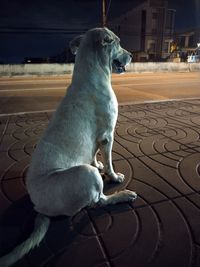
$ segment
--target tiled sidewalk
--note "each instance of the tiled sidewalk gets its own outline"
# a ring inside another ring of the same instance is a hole
[[[200,261],[200,106],[200,100],[165,102],[124,106],[120,106],[113,151],[113,161],[116,170],[126,174],[125,183],[118,185],[105,183],[105,191],[109,193],[124,188],[135,190],[139,196],[135,203],[129,204],[121,204],[100,209],[85,209],[72,218],[62,217],[54,218],[45,239],[37,249],[35,249],[14,266],[19,267],[66,267],[141,267],[145,266],[162,267],[200,267]],[[33,225],[35,213],[27,196],[24,184],[24,177],[29,164],[31,154],[39,138],[51,115],[45,113],[5,117],[0,117],[0,131],[1,135],[0,152],[0,177],[1,181],[0,204],[1,219],[0,224],[0,253],[3,254],[29,235]]]

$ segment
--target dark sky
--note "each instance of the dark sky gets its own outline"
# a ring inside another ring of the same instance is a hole
[[[73,38],[73,36],[86,29],[102,25],[101,24],[102,0],[16,0],[0,0],[0,62],[11,63],[19,63],[23,61],[24,57],[46,57],[55,55],[63,50],[68,44],[69,39]],[[176,30],[188,29],[193,27],[200,26],[200,0],[169,0],[169,6],[176,9]],[[108,15],[108,19],[114,18],[128,11],[139,3],[144,2],[139,0],[112,0],[110,6]],[[107,0],[108,5],[111,0]]]

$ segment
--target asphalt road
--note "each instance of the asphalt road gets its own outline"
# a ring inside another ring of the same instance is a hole
[[[176,99],[183,99],[200,98],[200,72],[192,73],[146,73],[144,74],[128,73],[121,75],[114,74],[112,77],[112,82],[113,88],[117,96],[119,104],[126,103],[139,103],[151,101],[162,101]],[[0,115],[17,113],[22,112],[35,112],[55,109],[61,99],[64,95],[67,87],[71,81],[71,75],[63,75],[65,76],[49,77],[14,77],[8,78],[4,77],[0,78]]]

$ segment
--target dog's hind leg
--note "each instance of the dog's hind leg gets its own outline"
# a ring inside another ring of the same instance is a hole
[[[63,215],[72,216],[79,212],[83,208],[87,206],[94,206],[99,200],[101,194],[103,190],[103,181],[98,169],[88,164],[82,164],[84,165],[75,166],[71,168],[67,169],[63,169],[56,171],[47,177],[45,181],[42,185],[40,190],[34,191],[31,195],[32,202],[35,204],[35,210],[46,215],[51,216]],[[38,191],[40,196],[38,198]]]
[[[123,190],[107,196],[102,193],[99,200],[99,204],[103,206],[113,204],[127,202],[133,201],[137,198],[137,194],[135,192],[128,190]]]

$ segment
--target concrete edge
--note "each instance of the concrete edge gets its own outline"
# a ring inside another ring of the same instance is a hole
[[[74,67],[74,63],[66,64],[61,64],[57,63],[55,64],[10,64],[0,65],[0,77],[4,77],[35,76],[41,77],[42,76],[57,76],[69,74],[72,74]],[[200,72],[200,63],[188,63],[180,62],[182,63],[164,62],[148,62],[144,63],[133,63],[129,64],[126,68],[127,72],[138,73],[145,73],[166,72]]]
[[[200,98],[181,98],[179,99],[174,99],[158,100],[140,101],[135,101],[130,102],[118,103],[118,106],[138,105],[141,104],[160,103],[167,102],[176,102],[181,101],[196,100]],[[29,114],[35,114],[44,113],[53,112],[57,109],[50,109],[48,110],[32,111],[22,112],[10,113],[0,114],[0,118],[2,117],[15,116]]]

